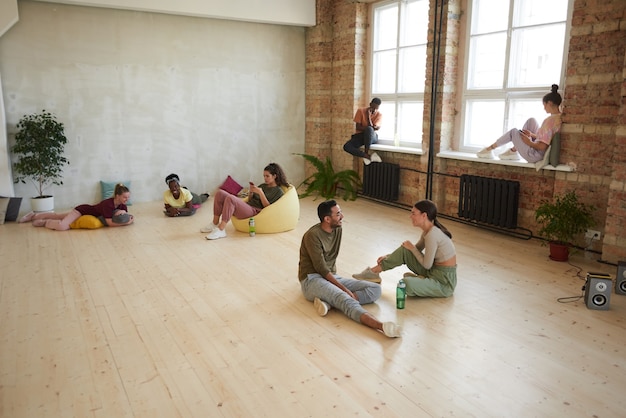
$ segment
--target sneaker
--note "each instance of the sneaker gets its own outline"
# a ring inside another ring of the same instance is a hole
[[[376,153],[374,153],[370,155],[371,162],[375,162],[378,163],[382,162],[382,160],[380,156]]]
[[[363,161],[366,166],[371,164],[372,161],[371,160],[367,158],[363,158]]]
[[[495,159],[495,157],[492,150],[489,150],[488,148],[484,148],[481,150],[476,154],[478,158],[491,159]]]
[[[227,235],[225,231],[226,230],[220,230],[219,228],[215,228],[210,234],[206,236],[206,239],[209,240],[215,240],[221,238],[225,238]]]
[[[368,267],[360,273],[354,274],[351,276],[355,279],[368,281],[380,284],[382,280],[381,279],[379,274],[372,271],[370,267]]]
[[[200,232],[203,233],[209,233],[213,231],[217,226],[213,224],[211,224],[209,225],[204,227],[200,229]]]
[[[30,222],[33,218],[35,216],[35,212],[32,211],[28,213],[21,218],[19,219],[18,223],[23,223]]]
[[[498,157],[502,160],[517,160],[521,159],[521,158],[518,152],[511,149],[510,149],[501,154],[500,153]]]
[[[327,303],[316,297],[314,300],[314,306],[319,316],[326,316],[330,309],[330,305]]]
[[[402,326],[398,325],[393,322],[387,322],[383,323],[383,333],[388,337],[393,338],[397,338],[402,336]]]

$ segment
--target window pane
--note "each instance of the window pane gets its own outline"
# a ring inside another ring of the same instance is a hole
[[[380,113],[381,111],[382,117],[381,128],[377,132],[379,139],[379,143],[386,142],[387,145],[395,145],[395,123],[396,119],[395,110],[395,102],[387,102],[383,100],[379,108]]]
[[[398,138],[400,142],[400,145],[408,145],[421,144],[422,140],[423,118],[423,102],[398,102]]]
[[[524,29],[514,30],[512,35],[510,75],[509,80],[510,87],[535,86],[557,84],[560,79],[565,35],[565,23]]]
[[[509,0],[474,0],[472,3],[472,24],[471,31],[472,35],[484,33],[489,33],[497,31],[503,31],[507,30],[509,18]]]
[[[398,83],[398,91],[402,93],[413,92],[424,92],[426,61],[426,46],[417,46],[419,47],[405,48],[400,49]]]
[[[514,26],[524,26],[541,24],[553,22],[564,22],[567,17],[568,0],[524,0],[515,2]]]
[[[373,58],[372,83],[372,91],[374,94],[389,93],[395,93],[396,87],[396,49],[389,51],[374,53]]]
[[[428,0],[414,0],[407,3],[402,14],[401,37],[400,46],[407,46],[427,43],[427,33],[429,14],[429,4]]]
[[[470,44],[470,55],[468,72],[468,89],[487,88],[503,88],[506,44],[506,33],[497,34],[472,37]]]
[[[398,5],[390,5],[392,6],[376,8],[374,14],[375,23],[373,47],[375,51],[386,49],[396,48],[397,44],[398,22]]]
[[[516,99],[510,101],[509,108],[509,116],[507,129],[518,128],[516,129],[521,129],[526,121],[530,118],[535,118],[540,125],[547,115],[543,108],[542,99]]]
[[[482,148],[491,144],[503,134],[503,124],[496,121],[504,121],[504,114],[505,104],[504,100],[495,100],[491,101],[485,100],[481,101],[475,100],[468,100],[466,103],[466,113],[464,142],[465,146]]]

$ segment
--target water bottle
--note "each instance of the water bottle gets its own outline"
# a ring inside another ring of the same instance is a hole
[[[252,237],[254,237],[256,233],[255,226],[255,221],[253,217],[252,216],[249,220],[249,235]]]
[[[405,307],[406,293],[406,285],[403,279],[400,279],[397,285],[396,293],[396,297],[397,309],[404,309]]]

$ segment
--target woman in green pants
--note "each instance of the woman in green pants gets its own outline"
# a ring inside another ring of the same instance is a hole
[[[410,218],[414,227],[418,227],[423,231],[419,241],[415,244],[408,240],[392,253],[378,258],[376,267],[367,267],[363,272],[352,275],[357,279],[380,283],[381,279],[379,273],[405,264],[412,272],[404,274],[407,296],[434,297],[448,297],[452,295],[456,286],[456,253],[451,234],[437,219],[437,207],[431,200],[420,200],[412,207]]]

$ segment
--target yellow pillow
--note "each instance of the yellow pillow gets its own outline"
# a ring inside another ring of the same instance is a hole
[[[70,224],[70,229],[96,229],[100,228],[104,226],[102,222],[97,217],[90,215],[83,215],[77,219],[77,220]]]

